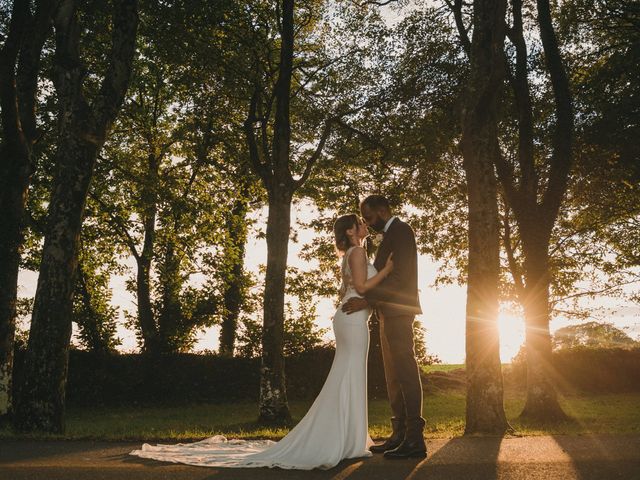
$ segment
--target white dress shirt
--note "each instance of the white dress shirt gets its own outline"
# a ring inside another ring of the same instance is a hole
[[[385,227],[383,229],[383,233],[386,233],[392,222],[397,218],[396,216],[392,216],[387,222],[385,225]]]

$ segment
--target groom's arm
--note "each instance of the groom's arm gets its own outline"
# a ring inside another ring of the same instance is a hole
[[[390,253],[393,253],[393,261],[394,267],[390,274],[375,288],[367,292],[364,296],[368,303],[373,306],[381,302],[386,303],[398,296],[406,286],[406,279],[410,277],[411,273],[415,267],[417,253],[415,245],[415,239],[412,229],[407,225],[403,225],[394,231],[390,244]]]

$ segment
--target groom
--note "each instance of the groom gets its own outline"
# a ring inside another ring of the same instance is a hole
[[[373,446],[369,449],[375,453],[384,453],[385,458],[397,459],[427,456],[423,433],[425,422],[422,416],[422,387],[414,350],[413,324],[416,315],[422,313],[419,302],[417,280],[417,251],[414,233],[408,224],[393,216],[387,199],[379,195],[371,195],[361,202],[360,209],[366,225],[383,234],[383,239],[377,250],[374,266],[381,271],[391,253],[394,266],[392,273],[376,287],[365,294],[365,298],[351,298],[342,308],[347,313],[352,313],[371,306],[376,309],[380,323],[380,338],[389,400],[393,416],[391,420],[393,433],[383,444]]]

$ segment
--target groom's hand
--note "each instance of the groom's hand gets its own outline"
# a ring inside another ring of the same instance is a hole
[[[348,314],[354,313],[361,310],[368,308],[368,302],[363,298],[355,297],[351,297],[342,307],[342,311]]]

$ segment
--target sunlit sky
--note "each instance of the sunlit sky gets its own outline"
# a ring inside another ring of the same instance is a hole
[[[465,355],[465,315],[466,287],[454,285],[437,288],[432,287],[438,265],[428,257],[420,255],[419,260],[419,287],[423,315],[416,317],[426,329],[426,342],[429,353],[437,355],[444,363],[463,363]],[[299,254],[303,245],[317,239],[317,234],[311,230],[298,227],[298,220],[307,220],[317,214],[311,203],[296,203],[292,209],[292,228],[296,230],[298,242],[290,242],[288,261],[291,265],[307,271],[316,267],[315,261],[310,263],[300,259]],[[112,303],[118,307],[120,312],[120,324],[117,335],[122,339],[121,351],[134,351],[136,347],[135,334],[123,327],[123,310],[135,313],[135,297],[125,289],[126,276],[113,276],[111,283],[113,294]],[[524,339],[524,323],[522,319],[502,312],[499,319],[501,360],[508,363],[517,352]],[[256,274],[260,265],[266,263],[266,240],[256,238],[256,231],[263,229],[266,218],[266,209],[255,214],[257,224],[247,245],[246,268]],[[626,331],[633,338],[640,339],[640,308],[636,305],[627,305],[612,311],[608,320]],[[319,304],[317,326],[330,329],[334,308],[334,299],[322,299]],[[34,296],[38,273],[22,270],[19,281],[19,296]],[[218,350],[218,327],[212,327],[199,335],[196,350]],[[555,318],[551,325],[552,332],[573,322],[563,318]],[[127,263],[133,271],[135,264],[130,258]],[[333,332],[329,330],[327,339],[333,338]],[[608,306],[600,300],[599,305]]]

